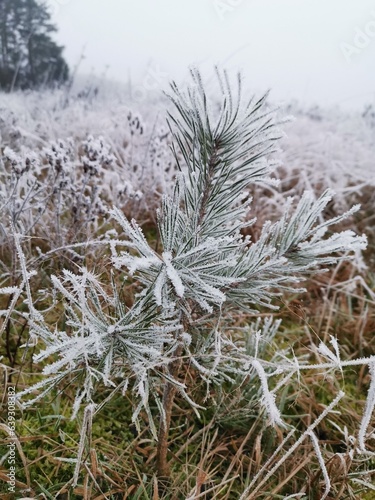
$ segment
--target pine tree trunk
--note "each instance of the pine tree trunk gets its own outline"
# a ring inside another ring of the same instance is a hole
[[[173,403],[177,390],[174,384],[167,382],[164,387],[162,403],[166,418],[160,417],[160,423],[158,435],[158,441],[156,461],[157,463],[157,474],[159,478],[167,479],[170,475],[170,466],[167,458],[168,450],[168,442],[171,420]],[[174,379],[178,375],[181,365],[182,346],[179,346],[176,351],[176,358],[171,367],[169,373]]]

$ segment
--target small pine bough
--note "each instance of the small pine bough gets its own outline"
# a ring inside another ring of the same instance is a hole
[[[113,209],[112,218],[122,227],[123,237],[114,237],[109,241],[113,265],[112,274],[126,270],[127,280],[133,279],[140,285],[131,307],[126,307],[120,296],[115,279],[104,286],[95,275],[83,267],[78,275],[65,269],[60,277],[51,277],[56,290],[65,299],[66,331],[52,330],[28,297],[31,337],[41,340],[45,346],[35,357],[35,361],[45,361],[53,357],[54,361],[45,365],[42,381],[20,393],[18,397],[34,394],[32,399],[23,403],[25,407],[32,405],[68,376],[82,380],[73,408],[73,418],[84,401],[91,413],[100,411],[101,405],[93,406],[96,384],[101,383],[113,388],[113,393],[131,390],[137,403],[132,420],[139,426],[140,411],[146,412],[152,433],[157,440],[157,475],[162,478],[170,474],[167,452],[173,402],[177,394],[186,399],[197,413],[201,408],[190,398],[189,389],[182,381],[182,375],[189,365],[209,386],[242,378],[258,384],[270,425],[285,426],[276,402],[278,390],[302,370],[341,370],[346,366],[367,364],[374,376],[375,357],[346,361],[341,359],[337,341],[332,338],[331,347],[321,346],[320,351],[328,362],[312,365],[282,352],[270,361],[262,359],[260,345],[270,332],[275,335],[278,324],[272,326],[272,319],[257,323],[250,347],[233,333],[233,313],[237,311],[254,312],[255,307],[277,308],[271,301],[285,291],[304,291],[298,284],[312,274],[365,248],[367,239],[350,231],[332,232],[330,227],[359,210],[358,205],[343,215],[325,221],[321,215],[334,194],[327,190],[317,200],[312,192],[306,192],[296,206],[288,199],[283,217],[276,223],[266,222],[257,241],[243,235],[254,220],[249,219],[250,202],[248,189],[251,184],[275,183],[270,176],[275,164],[270,158],[280,134],[275,113],[268,110],[265,97],[243,102],[240,76],[234,95],[226,72],[216,71],[221,94],[220,109],[212,110],[199,71],[191,70],[193,84],[184,92],[173,82],[170,98],[176,112],[169,115],[169,124],[174,140],[174,150],[179,169],[172,194],[164,197],[157,218],[162,250],[158,253],[150,245],[137,223],[126,219],[120,209]],[[364,454],[375,400],[373,376],[365,412],[358,436],[358,450]],[[307,437],[311,439],[320,464],[324,464],[314,432],[315,427],[342,398],[341,392],[320,418],[297,440],[290,453]],[[251,490],[265,482],[268,476],[252,480]],[[155,422],[151,406],[156,404],[160,414],[159,423]],[[323,475],[326,480],[326,495],[329,490],[328,476],[323,468]],[[24,283],[28,284],[29,276],[25,269]],[[292,429],[284,443],[297,431]]]

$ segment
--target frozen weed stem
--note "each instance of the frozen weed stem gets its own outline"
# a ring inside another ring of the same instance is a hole
[[[175,156],[179,169],[172,194],[164,196],[158,215],[158,226],[162,248],[160,253],[155,252],[134,220],[128,221],[119,209],[112,210],[112,216],[122,228],[125,238],[110,240],[113,267],[126,271],[141,287],[129,309],[120,299],[115,282],[105,287],[86,268],[78,275],[65,271],[62,278],[53,278],[54,286],[66,299],[66,311],[69,333],[54,331],[31,311],[30,317],[32,334],[42,339],[47,348],[36,356],[38,360],[58,355],[59,359],[43,369],[47,379],[37,387],[47,391],[66,376],[83,374],[84,382],[76,397],[75,414],[83,400],[92,405],[96,382],[100,381],[109,386],[131,387],[137,402],[132,419],[137,425],[141,409],[147,412],[152,433],[158,439],[157,472],[160,477],[169,476],[168,441],[173,403],[177,393],[184,397],[195,410],[199,410],[181,379],[183,368],[192,367],[207,384],[219,384],[240,377],[258,381],[264,407],[272,425],[284,425],[276,403],[276,392],[268,387],[268,379],[281,373],[286,378],[299,369],[294,361],[275,371],[278,366],[260,358],[257,347],[252,353],[230,335],[233,311],[254,312],[255,305],[275,309],[272,300],[284,291],[296,291],[296,285],[311,274],[322,270],[322,266],[333,264],[366,247],[366,238],[347,231],[326,235],[329,228],[358,210],[358,205],[345,214],[326,221],[321,215],[334,194],[327,190],[317,199],[307,191],[295,207],[289,198],[283,215],[277,223],[265,222],[258,241],[253,241],[243,233],[254,221],[249,219],[250,201],[248,187],[255,183],[263,185],[276,182],[270,176],[275,166],[271,158],[280,135],[276,114],[268,109],[265,97],[243,101],[240,76],[234,93],[226,72],[217,71],[217,81],[221,91],[220,108],[215,110],[210,104],[199,71],[191,70],[192,85],[184,92],[173,82],[170,96],[176,111],[169,116],[169,125],[173,135]],[[161,413],[157,429],[150,406],[152,399]],[[258,339],[271,327],[268,320],[257,332]],[[30,388],[20,395],[34,391]]]

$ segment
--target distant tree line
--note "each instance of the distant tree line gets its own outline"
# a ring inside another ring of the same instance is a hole
[[[42,86],[50,86],[64,82],[68,79],[69,71],[62,54],[63,48],[55,43],[51,36],[56,31],[56,27],[52,24],[49,12],[45,4],[37,0],[0,0],[0,90],[8,90],[38,88]]]

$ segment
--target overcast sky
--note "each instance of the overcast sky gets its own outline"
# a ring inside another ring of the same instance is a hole
[[[79,72],[88,74],[94,70],[97,75],[106,74],[108,78],[127,81],[129,77],[150,87],[166,87],[169,79],[183,80],[189,65],[196,64],[204,71],[210,71],[216,62],[232,71],[242,70],[246,77],[247,87],[255,91],[263,91],[271,87],[274,100],[287,100],[295,98],[307,104],[335,105],[361,107],[367,102],[375,103],[375,2],[368,0],[48,0],[58,29],[57,40],[66,47],[64,55],[72,68],[77,64],[83,51],[85,58],[79,68]]]

